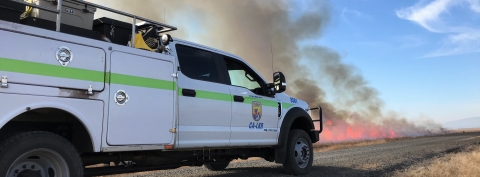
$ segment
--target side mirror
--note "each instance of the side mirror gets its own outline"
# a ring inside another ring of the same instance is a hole
[[[281,93],[285,91],[286,89],[286,81],[285,77],[282,72],[275,72],[273,75],[273,79],[274,83],[273,84],[274,88],[274,92],[277,93]]]

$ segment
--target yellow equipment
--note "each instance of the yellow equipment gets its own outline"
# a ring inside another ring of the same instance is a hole
[[[149,47],[150,46],[146,44],[141,33],[137,33],[135,36],[135,38],[134,47],[137,48],[147,50],[152,52],[156,52],[157,50],[158,49],[153,49]]]
[[[20,19],[23,19],[29,16],[30,16],[31,10],[32,12],[33,7],[29,6],[26,6],[26,10],[25,12],[21,14]],[[33,4],[33,0],[30,0],[27,2]]]
[[[159,52],[160,42],[160,38],[158,32],[158,27],[154,25],[149,24],[145,24],[138,27],[138,31],[135,35],[134,47],[137,48],[146,50],[154,52]]]

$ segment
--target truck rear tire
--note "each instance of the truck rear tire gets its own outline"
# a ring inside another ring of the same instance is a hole
[[[218,161],[211,163],[205,163],[204,165],[206,168],[210,170],[215,171],[225,170],[228,165],[229,165],[230,161],[231,160],[225,160],[223,161]]]
[[[84,168],[80,157],[77,151],[71,143],[59,135],[48,132],[36,131],[26,132],[16,134],[0,142],[0,176],[35,176],[33,177],[50,176],[81,177],[84,173]]]
[[[300,175],[304,175],[309,173],[313,162],[313,150],[312,143],[310,138],[306,132],[302,130],[295,129],[290,131],[288,138],[286,152],[286,158],[283,164],[284,169],[287,174]]]

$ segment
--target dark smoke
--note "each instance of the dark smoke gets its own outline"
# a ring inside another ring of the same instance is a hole
[[[327,134],[322,134],[322,137],[328,136],[329,131],[334,137],[330,141],[386,137],[410,136],[426,134],[433,130],[439,130],[440,126],[431,122],[420,125],[409,122],[394,112],[385,115],[382,109],[384,103],[380,98],[377,90],[369,86],[366,80],[357,72],[355,67],[343,63],[338,53],[326,47],[317,45],[299,45],[303,41],[321,38],[330,20],[330,3],[325,0],[257,0],[203,0],[199,1],[179,0],[145,0],[139,1],[91,0],[97,3],[158,21],[177,26],[180,30],[170,33],[177,38],[181,38],[223,50],[242,57],[251,64],[267,79],[271,81],[272,70],[271,51],[273,47],[274,69],[284,72],[287,76],[288,88],[288,94],[306,101],[312,106],[322,106],[325,119],[332,121],[332,125],[326,125]],[[327,93],[321,88],[333,88],[332,93]],[[327,101],[327,97],[334,98],[334,103]],[[121,18],[129,23],[129,18]],[[300,64],[301,60],[309,66]],[[97,17],[104,15],[97,13]],[[310,70],[312,66],[317,69]]]

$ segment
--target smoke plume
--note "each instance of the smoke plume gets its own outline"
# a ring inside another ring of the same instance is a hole
[[[90,0],[96,3],[176,26],[180,29],[171,33],[174,37],[188,40],[223,50],[239,56],[246,60],[267,79],[271,82],[272,68],[272,52],[274,60],[273,70],[285,72],[288,84],[287,93],[307,102],[312,106],[322,106],[324,113],[324,131],[321,135],[321,141],[337,141],[392,137],[424,135],[441,129],[439,125],[431,122],[421,124],[409,122],[394,112],[386,113],[382,109],[384,102],[380,99],[378,91],[370,86],[355,67],[342,63],[341,56],[336,52],[324,46],[309,44],[304,42],[320,39],[330,21],[330,5],[328,1],[320,0],[264,0],[260,1],[248,0],[204,0],[200,1],[178,0],[173,1],[164,0],[121,1],[113,0]],[[100,12],[95,16],[99,17],[105,14]],[[119,18],[129,22],[129,18]]]

